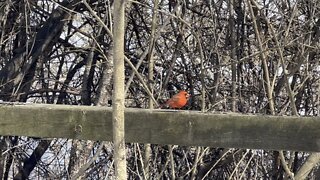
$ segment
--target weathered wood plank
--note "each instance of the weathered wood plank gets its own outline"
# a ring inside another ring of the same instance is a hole
[[[320,117],[302,117],[249,115],[233,114],[213,114],[209,113],[205,114],[198,112],[184,111],[149,110],[145,109],[126,109],[125,115],[125,119],[126,136],[127,142],[132,142],[162,144],[174,144],[190,146],[207,146],[218,147],[241,148],[306,151],[320,151]],[[112,109],[104,107],[82,106],[50,105],[36,105],[0,105],[0,135],[12,135],[51,138],[50,137],[112,141]]]

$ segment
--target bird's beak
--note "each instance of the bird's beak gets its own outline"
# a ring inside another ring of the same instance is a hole
[[[186,98],[188,98],[192,95],[188,94],[187,93]]]

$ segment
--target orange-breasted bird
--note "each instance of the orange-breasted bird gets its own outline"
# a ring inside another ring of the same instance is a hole
[[[190,96],[186,91],[182,90],[181,91],[173,96],[168,100],[167,101],[165,104],[165,106],[169,106],[171,108],[177,108],[179,109],[185,106],[186,105],[188,100]]]

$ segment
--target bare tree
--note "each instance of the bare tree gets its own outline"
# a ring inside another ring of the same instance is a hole
[[[51,0],[35,1],[6,0],[0,2],[0,98],[4,101],[24,101],[40,103],[115,106],[120,102],[111,98],[115,89],[113,74],[114,70],[114,62],[124,61],[124,82],[118,83],[123,87],[125,82],[125,101],[121,101],[121,107],[148,108],[163,102],[180,89],[186,89],[192,96],[184,110],[197,110],[211,113],[216,111],[284,115],[318,116],[320,111],[319,83],[320,79],[319,67],[320,19],[320,5],[318,0],[298,1],[224,0],[198,1],[174,1],[170,0],[140,1],[128,1],[128,6],[123,11],[126,22],[123,43],[124,56],[113,60],[113,40],[119,40],[112,32],[115,26],[120,25],[113,15],[120,15],[114,3],[124,3],[117,1],[74,0],[56,1]],[[284,179],[289,177],[319,179],[318,166],[318,155],[302,152],[230,149],[207,147],[191,147],[150,145],[146,150],[142,144],[126,144],[127,177],[133,179],[151,178],[218,179],[273,179]],[[0,137],[0,175],[2,179],[15,178],[71,179],[75,178],[98,179],[115,177],[115,160],[113,145],[107,142],[82,141],[61,139],[40,140],[36,138],[18,137]],[[144,155],[149,153],[149,160],[144,159]]]

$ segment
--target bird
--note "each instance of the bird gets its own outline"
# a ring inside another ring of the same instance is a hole
[[[186,105],[188,100],[190,96],[186,91],[182,90],[180,90],[179,93],[178,93],[173,96],[168,100],[167,101],[164,105],[174,109],[177,108],[179,109],[185,106]]]

